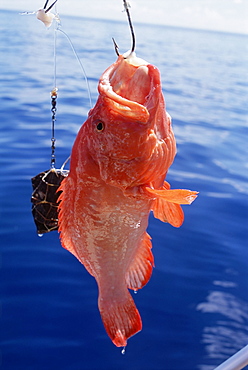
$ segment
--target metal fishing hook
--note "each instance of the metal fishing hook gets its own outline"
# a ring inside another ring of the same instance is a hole
[[[129,3],[125,0],[123,0],[124,6],[124,10],[127,14],[129,24],[131,33],[132,43],[130,54],[132,54],[134,52],[135,48],[135,35],[132,23],[130,14],[129,9],[131,7]],[[118,50],[119,48],[114,38],[112,38],[114,45],[115,51],[118,57],[120,54]],[[128,56],[124,57],[127,58],[127,57]]]
[[[119,48],[114,38],[112,38],[113,44],[114,42],[115,51],[118,57],[120,55],[118,50]]]
[[[127,14],[129,24],[131,33],[132,41],[131,53],[133,53],[135,49],[135,35],[131,19],[130,12],[129,13],[130,4],[125,0],[123,0],[125,10]]]

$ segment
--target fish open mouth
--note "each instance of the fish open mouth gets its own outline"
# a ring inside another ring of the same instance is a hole
[[[151,84],[151,79],[149,73],[148,63],[142,59],[136,57],[134,52],[125,57],[125,54],[118,57],[117,61],[104,72],[100,79],[98,87],[99,93],[107,99],[112,109],[123,116],[132,118],[132,119],[141,123],[146,123],[149,118],[149,113],[146,104],[148,96],[150,92]]]
[[[145,105],[146,99],[150,91],[151,82],[149,74],[149,70],[147,66],[148,63],[141,59],[136,57],[133,53],[126,58],[126,57],[117,69],[116,69],[110,77],[110,83],[114,92],[123,98],[124,98],[142,105]]]

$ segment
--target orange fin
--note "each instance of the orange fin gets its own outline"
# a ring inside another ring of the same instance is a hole
[[[161,198],[157,198],[154,203],[153,206],[153,211],[154,217],[164,222],[169,222],[172,226],[176,227],[180,227],[182,224],[184,220],[184,214],[182,209],[180,205],[175,203],[171,203]]]
[[[126,288],[125,294],[118,295],[118,298],[112,297],[108,297],[106,300],[100,293],[98,303],[99,309],[104,326],[107,333],[114,344],[118,347],[125,347],[127,344],[127,339],[134,335],[142,329],[142,324],[141,320],[140,315],[130,294]]]
[[[129,289],[137,290],[142,288],[143,286],[147,284],[150,279],[154,265],[154,258],[150,248],[152,248],[151,237],[145,232],[145,236],[140,245],[132,262],[126,275],[126,282]]]
[[[83,264],[87,270],[91,275],[95,276],[94,272],[92,268],[88,262],[77,252],[77,248],[75,240],[78,238],[73,237],[75,234],[75,224],[73,216],[73,210],[68,208],[68,204],[73,205],[74,203],[74,199],[71,191],[67,190],[74,187],[73,181],[70,177],[66,177],[63,181],[61,185],[57,191],[62,191],[58,199],[59,207],[58,205],[59,213],[58,217],[59,221],[59,226],[58,230],[60,234],[60,238],[62,247],[69,251],[72,254]]]
[[[151,195],[156,198],[160,198],[169,202],[179,204],[190,204],[194,201],[197,196],[198,192],[184,189],[160,189],[152,189],[148,187],[145,187],[145,191]]]
[[[69,186],[73,187],[72,181],[70,177],[67,177],[62,183],[58,190],[58,191],[62,191],[58,199],[59,207],[58,205],[59,213],[59,229],[61,242],[62,246],[75,256],[77,258],[79,258],[73,243],[70,236],[70,232],[68,232],[68,231],[70,227],[70,211],[65,205],[65,197],[67,197],[67,204],[69,200],[69,203],[73,204],[73,199],[69,199],[72,197],[71,192],[67,192],[66,190]]]
[[[153,205],[153,210],[154,216],[164,222],[167,222],[176,227],[180,227],[184,220],[184,214],[180,204],[190,204],[194,201],[197,196],[198,192],[184,189],[170,189],[169,183],[165,181],[161,189],[154,189],[147,187],[144,188],[144,193],[150,197],[155,198]]]

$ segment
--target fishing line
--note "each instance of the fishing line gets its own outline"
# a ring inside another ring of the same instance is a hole
[[[55,144],[56,140],[55,135],[55,125],[56,119],[58,90],[57,85],[57,31],[59,31],[65,35],[82,70],[86,83],[90,105],[92,108],[92,102],[89,84],[84,68],[79,58],[71,40],[67,34],[60,27],[61,25],[59,16],[56,7],[56,0],[46,10],[49,0],[46,0],[44,7],[36,12],[35,13],[38,19],[42,21],[48,29],[53,24],[54,29],[53,42],[53,78],[54,86],[50,94],[51,96],[51,110],[52,114],[51,133],[51,156],[50,169],[40,173],[31,179],[33,190],[31,199],[32,205],[32,212],[38,235],[41,236],[45,233],[58,229],[58,200],[60,192],[58,191],[63,180],[68,175],[69,171],[64,169],[65,166],[70,159],[70,157],[68,157],[59,170],[55,168],[56,159],[55,152]],[[49,12],[55,4],[55,14]]]
[[[68,41],[77,60],[82,70],[83,74],[87,87],[88,96],[90,103],[91,109],[92,107],[92,102],[90,88],[87,76],[85,70],[81,61],[76,51],[70,38],[67,33],[63,31],[58,24],[57,31],[59,31],[63,34],[64,34]]]
[[[65,35],[81,68],[86,84],[91,109],[92,107],[92,102],[89,83],[82,63],[69,36],[61,28],[61,24],[59,14],[57,13],[56,0],[47,8],[49,0],[46,0],[43,8],[33,13],[24,13],[27,14],[36,14],[37,19],[41,20],[48,29],[53,24],[54,29],[53,42],[53,80],[54,86],[50,94],[51,96],[51,110],[52,114],[51,131],[51,156],[50,169],[40,173],[31,179],[33,190],[31,199],[32,205],[32,212],[38,235],[41,236],[45,233],[58,229],[58,200],[60,191],[58,191],[63,180],[68,175],[69,171],[64,169],[65,166],[70,159],[70,157],[66,159],[60,169],[56,169],[55,164],[56,160],[55,151],[55,144],[56,140],[55,135],[55,127],[57,107],[57,98],[58,94],[57,81],[57,31],[59,31]],[[55,13],[54,15],[50,11],[54,5]]]
[[[56,89],[57,82],[56,84],[57,68],[57,52],[56,54],[57,46],[57,37],[56,28],[54,24],[54,86]],[[56,9],[56,4],[55,7]],[[57,15],[57,10],[56,13]]]
[[[83,74],[87,88],[87,90],[90,106],[92,109],[92,101],[89,83],[85,70],[81,61],[71,40],[67,33],[61,29],[61,24],[59,16],[57,12],[57,5],[55,5],[55,12],[56,26],[54,26],[54,88],[51,92],[52,106],[52,135],[51,140],[52,144],[51,147],[52,151],[51,156],[51,168],[54,168],[56,159],[55,154],[55,143],[56,141],[55,134],[56,108],[56,102],[58,89],[57,86],[57,31],[60,31],[66,38],[70,45],[75,57],[79,64]],[[63,168],[66,162],[67,163],[70,157],[64,162]],[[46,4],[47,6],[47,1]]]

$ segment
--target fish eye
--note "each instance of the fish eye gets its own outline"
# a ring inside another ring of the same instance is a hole
[[[104,130],[105,125],[104,124],[104,123],[100,121],[100,122],[97,123],[96,128],[98,132],[99,130],[99,132]]]

